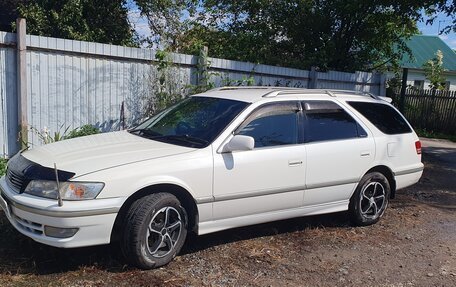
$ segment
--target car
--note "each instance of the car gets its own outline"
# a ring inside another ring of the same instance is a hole
[[[188,97],[129,130],[94,135],[61,141],[20,152],[9,160],[6,175],[0,181],[1,194],[0,204],[12,225],[21,233],[43,244],[64,248],[120,243],[122,253],[131,264],[144,269],[155,268],[167,264],[178,254],[190,232],[200,235],[238,227],[297,217],[347,211],[353,225],[365,226],[376,223],[384,214],[390,198],[394,198],[397,190],[415,184],[422,176],[421,147],[419,139],[409,123],[390,103],[390,99],[362,92],[271,87],[223,87]]]

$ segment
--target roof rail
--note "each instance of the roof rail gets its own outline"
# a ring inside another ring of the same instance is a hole
[[[251,89],[257,89],[270,90],[274,90],[283,89],[282,87],[264,86],[222,86],[224,87],[220,87],[209,90],[210,91],[215,91],[232,90]]]
[[[337,90],[315,89],[296,88],[288,87],[264,86],[223,86],[225,87],[220,87],[209,90],[210,91],[238,90],[247,89],[261,89],[267,91],[262,97],[265,98],[269,98],[276,97],[282,95],[304,94],[308,94],[323,93],[328,95],[332,97],[337,97],[338,94],[350,95],[359,96],[370,97],[374,99],[381,100],[386,100],[381,97],[375,95],[371,93],[362,91]]]
[[[333,90],[334,93],[341,94],[351,95],[360,96],[365,96],[370,97],[374,99],[379,99],[379,97],[369,92],[360,91],[356,91],[338,90]]]
[[[265,97],[274,97],[282,95],[305,94],[311,94],[320,93],[324,93],[332,97],[336,97],[336,96],[332,91],[328,90],[323,90],[303,89],[289,89],[291,90],[282,91],[278,91],[274,94],[271,92],[264,95],[262,96]]]
[[[341,94],[359,96],[370,97],[374,99],[382,99],[382,98],[371,93],[367,92],[359,91],[337,90],[324,90],[314,89],[316,90],[310,89],[303,89],[305,90],[289,91],[279,91],[275,96],[283,95],[298,94],[307,94],[324,93],[332,97],[337,97],[338,94]]]

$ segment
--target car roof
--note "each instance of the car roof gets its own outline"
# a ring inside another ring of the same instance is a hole
[[[369,101],[381,100],[391,102],[390,98],[376,96],[370,93],[364,92],[345,90],[321,89],[313,89],[295,88],[279,87],[257,86],[242,86],[240,87],[222,87],[210,90],[200,94],[194,95],[192,96],[205,97],[210,97],[234,100],[251,103],[264,100],[267,98],[291,98],[296,99],[296,96],[312,95],[312,98],[319,97],[323,99],[327,99],[331,97],[341,98],[345,100],[351,99],[352,100],[371,100]]]

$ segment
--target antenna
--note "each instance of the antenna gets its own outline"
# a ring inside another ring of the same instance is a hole
[[[63,206],[63,203],[62,198],[60,192],[60,185],[58,175],[58,169],[57,171],[56,163],[54,163],[54,167],[55,175],[57,186],[57,193],[58,205],[59,207]]]

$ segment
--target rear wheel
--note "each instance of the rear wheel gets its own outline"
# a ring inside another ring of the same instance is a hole
[[[356,225],[364,226],[376,223],[383,215],[387,207],[391,191],[389,182],[385,176],[378,172],[373,172],[365,175],[361,180],[350,201],[349,208],[349,212],[350,220]]]
[[[150,269],[162,266],[170,262],[180,251],[184,243],[187,233],[187,214],[177,198],[173,195],[166,193],[155,193],[142,198],[133,203],[127,214],[127,218],[123,228],[122,245],[122,251],[127,260],[138,267],[144,269]]]

